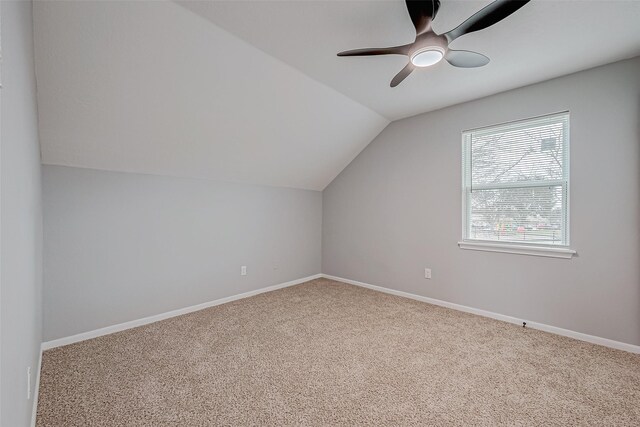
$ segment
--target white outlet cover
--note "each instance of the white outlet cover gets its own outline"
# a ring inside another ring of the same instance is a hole
[[[431,277],[431,269],[427,268],[426,267],[424,271],[425,275],[426,280],[427,279],[431,279],[432,275]]]

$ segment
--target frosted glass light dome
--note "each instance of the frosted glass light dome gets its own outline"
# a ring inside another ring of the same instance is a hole
[[[438,47],[427,47],[420,50],[413,54],[411,58],[411,62],[417,67],[427,67],[435,64],[439,62],[443,59],[444,55],[444,50]]]

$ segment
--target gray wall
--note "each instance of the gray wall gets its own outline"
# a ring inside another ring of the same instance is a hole
[[[320,273],[322,195],[317,191],[247,185],[53,166],[43,166],[45,231],[44,337],[46,341],[205,302]],[[240,265],[247,265],[248,276],[240,276]]]
[[[0,172],[1,187],[0,232],[1,248],[0,283],[0,325],[1,349],[0,353],[1,399],[0,425],[10,427],[29,426],[34,397],[27,401],[27,366],[32,368],[31,386],[34,391],[42,332],[42,260],[42,223],[40,157],[37,128],[31,10],[31,2],[3,2],[1,6],[1,29],[2,51],[1,127]]]
[[[323,191],[323,273],[413,293],[637,345],[640,339],[640,58],[635,58],[392,123]],[[462,250],[457,247],[461,234],[461,130],[544,114],[564,110],[571,111],[570,182],[571,245],[580,256],[569,260]],[[424,279],[424,267],[433,268],[433,280]]]

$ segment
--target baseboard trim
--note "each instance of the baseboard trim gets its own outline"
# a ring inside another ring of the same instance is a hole
[[[299,284],[322,277],[321,273],[314,275],[271,286],[215,300],[143,318],[122,323],[53,340],[42,343],[42,350],[46,350],[75,343],[129,329],[141,326],[208,308],[245,298]]]
[[[37,410],[38,402],[40,381],[40,377],[42,365],[42,359],[43,349],[41,344],[39,352],[39,356],[35,382],[32,396],[33,402],[32,406],[31,427],[35,427],[36,425]]]
[[[321,277],[390,294],[420,301],[460,311],[478,315],[519,325],[526,321],[527,327],[568,337],[612,348],[640,354],[640,346],[621,342],[527,320],[458,304],[366,283],[350,279],[324,274],[314,275],[259,289],[159,314],[102,328],[42,343],[36,382],[38,385],[40,374],[40,367],[42,356],[42,351],[102,336],[148,324],[230,302],[287,287],[292,286],[316,279]],[[34,391],[34,409],[37,404],[37,398],[38,388],[37,384]]]
[[[591,343],[608,347],[633,353],[640,354],[640,346],[586,334],[540,323],[466,306],[432,298],[409,293],[353,280],[330,275],[322,274],[321,277],[366,288],[385,293],[412,299],[443,307],[511,323],[521,325],[525,320],[527,327]]]

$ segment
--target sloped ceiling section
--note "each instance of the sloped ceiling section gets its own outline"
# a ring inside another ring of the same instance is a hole
[[[335,53],[349,49],[401,45],[414,41],[415,32],[403,0],[375,1],[318,1],[308,0],[286,1],[203,1],[183,0],[180,4],[252,44],[390,119],[395,120],[557,77],[640,54],[640,0],[595,1],[579,0],[532,1],[512,15],[492,27],[460,37],[453,42],[452,49],[477,51],[490,57],[491,61],[487,66],[475,69],[457,69],[444,61],[432,67],[414,72],[397,88],[389,88],[389,82],[409,61],[403,56],[385,56],[350,58],[338,58]],[[493,0],[442,0],[438,14],[432,25],[437,33],[447,33]]]
[[[192,12],[172,2],[43,2],[34,3],[39,116],[43,163],[118,171],[213,179],[257,184],[321,190],[388,124],[388,119],[252,46]]]

